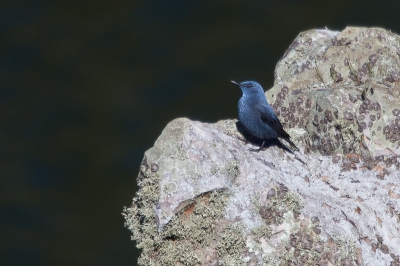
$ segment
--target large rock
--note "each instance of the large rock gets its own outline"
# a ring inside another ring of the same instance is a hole
[[[265,93],[303,153],[295,155],[272,143],[263,151],[256,153],[248,149],[254,145],[240,140],[240,127],[235,120],[225,120],[212,125],[181,118],[170,122],[152,148],[145,153],[138,179],[139,189],[131,207],[125,209],[126,226],[132,231],[132,238],[142,250],[138,265],[377,265],[399,265],[400,247],[400,151],[399,147],[400,133],[400,87],[397,81],[399,73],[399,36],[381,29],[347,28],[341,33],[327,30],[312,30],[300,34],[277,65],[274,88]]]
[[[376,28],[359,28],[349,27],[341,32],[334,32],[327,30],[312,30],[300,34],[291,45],[277,65],[275,73],[275,86],[267,92],[267,96],[272,103],[276,112],[280,114],[291,134],[305,142],[306,151],[319,152],[325,155],[329,155],[337,153],[360,153],[366,157],[384,155],[388,156],[400,155],[400,82],[400,47],[399,36],[385,30]]]

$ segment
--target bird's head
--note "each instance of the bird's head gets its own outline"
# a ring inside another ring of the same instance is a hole
[[[234,81],[230,81],[233,83],[239,86],[241,89],[243,93],[243,96],[250,97],[255,97],[262,96],[264,95],[264,91],[260,84],[254,81],[246,81],[239,83]]]

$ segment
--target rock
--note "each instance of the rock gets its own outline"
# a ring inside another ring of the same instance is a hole
[[[400,82],[400,39],[398,35],[379,28],[363,28],[349,27],[341,32],[334,32],[327,30],[312,30],[302,33],[296,38],[277,65],[275,72],[275,85],[266,94],[276,112],[281,115],[285,127],[289,128],[289,134],[305,144],[306,151],[318,152],[325,155],[332,155],[336,153],[359,153],[366,157],[383,155],[387,156],[400,155],[400,120],[399,116]],[[290,111],[298,118],[298,123],[285,114]],[[360,150],[365,148],[369,151],[363,154]]]
[[[138,265],[258,265],[264,263],[270,265],[390,265],[400,254],[400,179],[399,170],[400,150],[398,145],[397,114],[400,98],[400,84],[398,80],[400,45],[398,36],[382,29],[352,28],[339,32],[324,30],[313,30],[302,33],[297,37],[276,67],[274,87],[266,93],[286,127],[296,143],[303,153],[296,155],[286,152],[271,142],[266,149],[258,153],[248,150],[254,145],[240,140],[240,124],[235,120],[226,120],[211,124],[180,118],[169,123],[151,149],[146,152],[137,181],[139,189],[130,207],[124,210],[126,224],[142,253]]]

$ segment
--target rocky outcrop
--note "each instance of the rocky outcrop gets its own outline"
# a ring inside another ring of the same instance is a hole
[[[143,251],[138,265],[399,265],[400,247],[400,86],[398,82],[400,45],[399,36],[382,29],[346,28],[342,33],[325,30],[313,30],[302,33],[297,37],[278,64],[275,73],[275,86],[265,94],[302,153],[294,154],[271,142],[266,149],[258,153],[249,150],[255,143],[242,141],[240,124],[235,120],[225,120],[212,125],[181,118],[169,123],[151,149],[146,152],[137,181],[139,188],[132,205],[124,210],[126,225],[132,232],[132,238]]]
[[[400,155],[400,82],[400,47],[399,36],[383,29],[371,28],[358,28],[350,27],[341,32],[334,32],[327,30],[314,30],[302,33],[294,41],[276,67],[274,87],[266,93],[275,110],[283,118],[286,128],[290,128],[292,134],[305,142],[306,152],[318,152],[324,155],[330,155],[338,153],[359,153],[366,159],[382,155],[387,156]]]

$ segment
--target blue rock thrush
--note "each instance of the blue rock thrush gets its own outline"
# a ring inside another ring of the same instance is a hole
[[[242,89],[243,94],[238,104],[239,114],[239,120],[246,130],[250,135],[259,139],[262,141],[262,145],[257,151],[262,150],[267,139],[276,138],[281,138],[288,142],[293,150],[300,151],[290,139],[289,134],[285,132],[279,120],[268,103],[262,87],[257,82],[251,81],[247,81],[240,83],[234,81],[230,81],[238,86]]]

